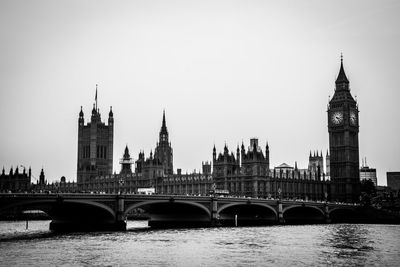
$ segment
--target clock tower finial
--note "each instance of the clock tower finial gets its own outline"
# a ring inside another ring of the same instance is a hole
[[[336,80],[336,90],[344,89],[348,89],[349,80],[348,79],[345,73],[343,65],[343,56],[341,53],[341,63],[339,73]]]

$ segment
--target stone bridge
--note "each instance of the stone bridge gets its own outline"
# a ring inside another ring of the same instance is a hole
[[[323,202],[277,200],[250,198],[239,198],[204,196],[154,195],[127,195],[105,194],[0,194],[0,213],[12,210],[42,210],[51,217],[50,230],[59,230],[87,231],[94,230],[126,230],[126,222],[127,214],[138,208],[145,210],[150,217],[148,226],[155,227],[186,227],[231,226],[282,224],[326,223],[340,221],[348,217],[358,206],[350,204],[339,204]]]

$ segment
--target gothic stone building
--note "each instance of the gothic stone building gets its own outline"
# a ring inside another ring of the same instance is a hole
[[[85,188],[85,185],[90,183],[91,180],[98,176],[111,175],[113,167],[113,133],[114,121],[112,109],[110,108],[108,120],[108,125],[101,121],[101,116],[100,111],[97,105],[97,88],[96,93],[95,102],[92,109],[91,120],[85,126],[84,115],[82,108],[79,114],[78,127],[78,150],[77,173],[77,181],[78,187]]]
[[[5,172],[4,166],[3,168],[0,177],[0,192],[23,192],[30,191],[31,187],[31,168],[29,168],[28,173],[26,172],[25,167],[22,172],[23,173],[20,172],[18,167],[16,167],[15,172],[12,167],[7,175]]]
[[[315,199],[325,199],[326,193],[329,189],[329,182],[325,181],[325,177],[321,170],[317,172],[311,171],[300,171],[296,169],[288,170],[278,169],[270,170],[269,161],[269,146],[267,142],[264,153],[258,143],[258,139],[254,138],[250,140],[250,145],[247,150],[242,142],[241,148],[237,147],[236,152],[236,157],[225,145],[223,153],[217,155],[215,146],[213,150],[213,179],[217,189],[229,191],[230,195],[239,196],[268,198]]]
[[[330,159],[331,193],[333,199],[344,202],[358,202],[360,194],[359,159],[359,146],[358,135],[359,129],[358,106],[350,92],[349,81],[346,76],[343,66],[343,59],[341,59],[341,64],[339,73],[335,83],[336,85],[334,94],[328,105],[328,123],[329,141]]]
[[[236,148],[236,154],[230,152],[226,144],[222,153],[217,154],[215,146],[213,150],[212,173],[210,173],[211,165],[203,166],[203,173],[182,174],[173,172],[173,150],[169,141],[164,112],[161,128],[154,155],[150,152],[150,157],[145,158],[144,152],[140,152],[138,158],[135,162],[135,172],[131,168],[132,161],[127,146],[121,162],[122,166],[120,175],[112,174],[113,114],[110,110],[108,126],[101,122],[99,110],[96,103],[93,109],[91,123],[84,127],[82,110],[79,116],[78,173],[78,185],[85,185],[83,189],[96,191],[136,193],[138,188],[145,187],[151,187],[156,189],[156,193],[165,194],[208,194],[213,188],[228,191],[230,195],[251,197],[326,200],[336,200],[346,202],[358,202],[360,188],[358,154],[358,107],[350,93],[349,82],[346,76],[341,62],[340,70],[336,82],[335,94],[330,101],[328,107],[329,153],[326,158],[326,175],[323,168],[322,152],[309,157],[309,167],[303,170],[278,168],[271,170],[269,160],[269,147],[267,142],[264,150],[259,146],[257,138],[251,139],[249,146],[246,151],[244,144]]]

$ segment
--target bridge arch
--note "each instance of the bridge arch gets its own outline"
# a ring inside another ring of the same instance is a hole
[[[0,213],[6,211],[10,209],[17,208],[23,208],[27,210],[35,209],[37,210],[41,210],[45,212],[47,211],[43,210],[43,207],[48,207],[50,208],[52,203],[54,203],[54,199],[46,199],[44,200],[26,200],[14,202],[10,204],[4,206],[0,206]]]
[[[286,207],[282,210],[283,217],[285,222],[290,224],[317,223],[321,223],[325,222],[325,214],[323,210],[318,207],[314,206],[309,206],[302,204],[304,205],[293,205]]]
[[[148,201],[138,202],[130,205],[126,208],[124,212],[125,216],[133,209],[142,207],[155,205],[160,204],[177,204],[190,206],[199,208],[200,209],[206,213],[209,217],[211,217],[211,213],[209,209],[205,206],[199,203],[179,200],[169,201],[171,200],[146,200]]]
[[[276,223],[277,219],[277,211],[268,204],[260,203],[240,202],[235,203],[223,204],[217,209],[217,215],[218,221],[221,225],[232,226],[240,226],[261,225],[265,225],[272,224]]]
[[[122,229],[124,228],[117,224],[115,211],[109,206],[100,202],[89,200],[74,200],[59,198],[45,198],[41,199],[23,199],[15,201],[0,207],[0,212],[4,212],[11,209],[30,210],[40,210],[46,213],[51,219],[50,230],[69,231],[86,231],[114,229]]]
[[[329,211],[329,217],[332,223],[340,223],[351,222],[352,218],[354,218],[354,207],[336,207],[330,210]]]
[[[266,208],[270,210],[277,216],[277,212],[274,208],[267,204],[257,203],[249,203],[251,204],[245,203],[229,203],[231,204],[226,204],[219,207],[217,211],[217,215],[218,215],[224,210],[231,207],[238,206],[247,206],[251,205],[254,206],[258,206]]]
[[[25,200],[16,202],[5,206],[0,208],[0,212],[10,209],[15,208],[22,208],[28,210],[36,209],[41,210],[47,213],[52,218],[52,214],[51,210],[57,205],[65,203],[66,204],[76,204],[80,205],[96,207],[109,213],[109,215],[115,218],[115,212],[108,206],[102,203],[97,202],[93,201],[71,200],[63,199],[59,200],[49,199],[45,199],[41,200]]]
[[[129,205],[124,212],[125,217],[132,210],[136,208],[144,208],[149,214],[148,226],[159,228],[190,227],[208,227],[211,223],[211,213],[208,208],[200,203],[193,201],[178,200],[170,198],[165,200],[146,200]]]

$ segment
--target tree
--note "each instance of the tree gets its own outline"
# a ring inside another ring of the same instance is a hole
[[[361,183],[361,191],[370,196],[376,196],[376,188],[374,184],[371,179],[367,179],[369,180],[362,180]]]
[[[376,188],[374,184],[371,179],[367,179],[369,180],[362,180],[361,183],[361,194],[362,198],[361,201],[364,205],[368,206],[371,205],[371,198],[375,196],[376,196]]]

